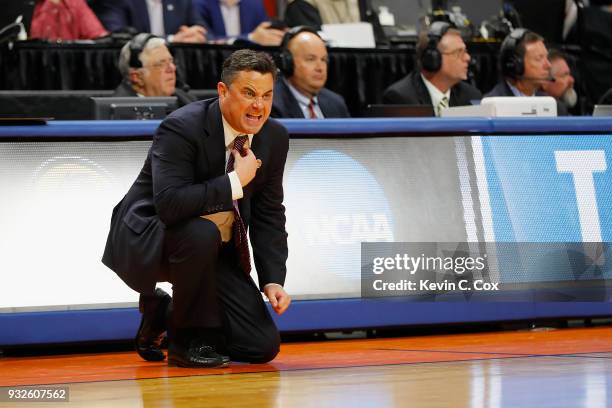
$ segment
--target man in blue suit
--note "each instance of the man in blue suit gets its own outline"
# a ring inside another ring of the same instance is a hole
[[[218,40],[231,43],[238,39],[246,40],[267,46],[279,46],[285,32],[280,29],[272,28],[267,14],[261,0],[194,0],[196,8],[208,26],[210,34]]]
[[[306,26],[296,26],[286,33],[281,45],[282,51],[280,56],[279,67],[283,75],[278,78],[275,83],[272,116],[282,118],[303,118],[312,119],[335,118],[346,118],[350,116],[347,106],[342,96],[324,87],[327,79],[328,55],[325,44],[313,28]]]
[[[151,2],[144,0],[98,0],[94,5],[95,12],[106,29],[112,32],[134,30],[132,31],[151,33],[166,38],[170,42],[202,43],[206,41],[206,24],[195,8],[192,0],[159,0]]]

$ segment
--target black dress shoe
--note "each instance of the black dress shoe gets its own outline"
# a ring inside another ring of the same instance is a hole
[[[183,348],[177,345],[170,344],[168,352],[168,364],[182,367],[197,368],[221,368],[229,366],[230,357],[218,354],[212,346],[202,344],[194,340],[188,348]]]
[[[157,288],[154,295],[148,296],[141,295],[139,302],[139,309],[142,314],[140,325],[136,336],[135,343],[137,352],[144,360],[151,361],[161,361],[166,358],[161,348],[164,337],[164,333],[166,330],[166,324],[167,312],[171,301],[171,297],[161,289]]]

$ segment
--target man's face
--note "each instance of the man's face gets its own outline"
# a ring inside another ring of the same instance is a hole
[[[219,95],[220,106],[223,116],[232,127],[237,131],[247,134],[257,134],[270,115],[273,97],[273,77],[271,73],[267,73],[263,74],[256,71],[240,71],[229,85],[219,81],[217,88]]]
[[[146,96],[170,96],[174,94],[176,83],[176,67],[172,56],[166,46],[163,45],[155,48],[145,50],[141,55],[143,60],[143,68],[139,70],[142,89],[142,93]]]
[[[574,86],[574,80],[569,67],[564,58],[555,58],[551,63],[551,73],[555,80],[555,81],[544,84],[544,91],[551,96],[560,99],[566,91]]]
[[[471,57],[467,51],[466,46],[460,35],[452,33],[448,33],[443,36],[438,45],[438,48],[442,54],[442,64],[438,74],[443,76],[451,82],[456,83],[467,79],[468,68]]]
[[[293,57],[294,65],[294,70],[293,74],[289,79],[292,85],[302,93],[308,96],[315,96],[324,86],[327,79],[328,55],[324,42],[314,33],[306,32],[302,32],[292,39],[288,47]]]
[[[548,51],[543,41],[536,41],[525,45],[524,68],[524,78],[540,84],[546,83],[546,79],[550,77],[550,73],[551,65],[548,59]]]

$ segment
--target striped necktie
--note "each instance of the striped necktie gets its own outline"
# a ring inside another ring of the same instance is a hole
[[[248,275],[251,271],[250,256],[246,228],[240,214],[237,200],[233,200],[233,209],[235,218],[233,226],[233,236],[236,247],[239,254],[239,258],[240,264],[244,272]],[[234,141],[234,149],[238,151],[243,155],[243,149],[249,137],[245,135],[238,135]],[[234,156],[230,153],[227,164],[226,173],[229,173],[234,170]]]
[[[311,98],[308,106],[309,116],[310,119],[317,119],[317,115],[315,109],[314,110],[315,105],[314,98]]]
[[[437,116],[441,116],[441,114],[442,110],[449,107],[449,101],[447,97],[445,96],[443,96],[441,100],[439,102],[437,106]]]

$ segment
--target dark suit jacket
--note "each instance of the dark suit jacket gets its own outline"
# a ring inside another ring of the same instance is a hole
[[[279,75],[274,86],[273,104],[271,116],[281,118],[305,118],[298,102],[281,76]],[[323,87],[317,96],[319,106],[325,118],[346,118],[350,117],[348,109],[342,96]]]
[[[239,7],[241,33],[241,37],[245,38],[251,32],[262,22],[270,20],[263,6],[263,0],[240,0]],[[222,15],[219,0],[194,0],[196,8],[209,27],[212,34],[216,37],[227,37],[226,29]]]
[[[494,88],[486,94],[485,93],[484,97],[507,96],[511,97],[515,96],[505,80],[503,80],[496,84]],[[556,100],[557,104],[557,116],[567,116],[569,115],[567,107],[562,101]],[[535,96],[549,96],[542,91],[537,91]]]
[[[288,3],[285,10],[285,23],[290,27],[305,25],[312,27],[319,31],[321,31],[322,19],[318,9],[314,6],[304,0],[295,0]]]
[[[383,96],[383,103],[388,104],[427,105],[432,105],[431,97],[421,76],[420,71],[414,70],[409,75],[394,83],[385,90]],[[471,100],[480,100],[482,96],[481,92],[476,88],[465,82],[460,82],[452,87],[450,95],[449,106],[461,106],[472,105]]]
[[[141,172],[126,195],[113,210],[109,235],[102,261],[113,270],[132,288],[141,293],[152,293],[156,281],[166,274],[166,262],[163,258],[164,230],[191,218],[206,214],[233,210],[230,180],[225,171],[225,148],[222,118],[217,98],[192,103],[171,113],[159,126]],[[287,245],[282,180],[288,148],[288,134],[283,126],[272,119],[267,121],[258,134],[254,135],[251,148],[257,158],[263,161],[255,177],[244,189],[244,196],[239,202],[240,213],[249,231],[254,260],[261,288],[268,283],[284,283],[286,271]]]
[[[128,27],[132,27],[139,32],[149,32],[151,31],[146,0],[97,0],[94,5],[94,11],[106,29],[112,32],[123,31]],[[204,20],[200,17],[194,5],[191,0],[162,0],[163,4],[164,27],[166,35],[175,34],[181,25],[200,25],[206,27]]]
[[[124,80],[120,84],[115,90],[113,96],[120,97],[136,97],[137,94],[132,87],[128,81]],[[177,96],[178,106],[181,107],[197,100],[197,97],[177,87],[173,96]]]

